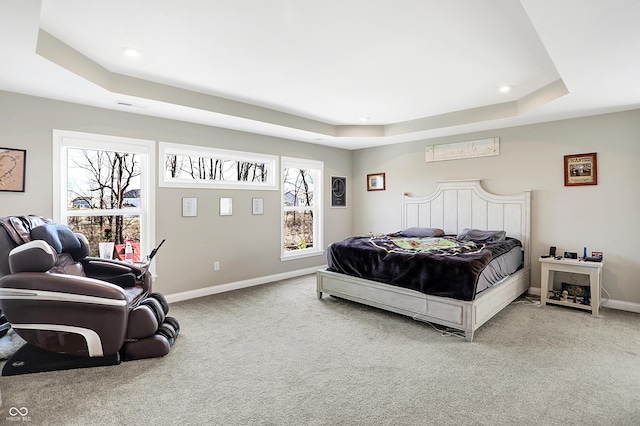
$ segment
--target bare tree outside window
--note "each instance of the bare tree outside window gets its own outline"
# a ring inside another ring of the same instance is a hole
[[[289,251],[312,248],[314,243],[313,215],[314,187],[313,175],[311,170],[291,168],[283,168],[284,235],[284,250]]]
[[[138,155],[130,153],[74,148],[69,148],[68,153],[67,184],[68,224],[74,231],[84,234],[89,241],[93,256],[99,241],[109,240],[117,244],[124,244],[125,240],[131,239],[135,242],[140,242],[140,216],[134,212],[140,207],[140,165]],[[128,214],[123,214],[122,211],[128,209],[135,210]],[[109,210],[119,210],[117,214],[109,214]]]
[[[267,182],[267,168],[265,163],[258,162],[242,161],[219,158],[173,154],[165,154],[165,176],[174,179],[208,180],[223,181],[252,182]]]
[[[159,177],[158,186],[163,187],[202,188],[227,188],[257,190],[277,190],[279,186],[277,179],[279,175],[278,166],[279,156],[260,153],[232,150],[203,146],[159,142],[159,153],[164,169]]]

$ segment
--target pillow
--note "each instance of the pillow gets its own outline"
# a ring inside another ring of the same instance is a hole
[[[428,228],[412,227],[400,232],[400,235],[405,237],[414,238],[440,237],[444,236],[445,234],[443,230],[438,228]]]
[[[503,242],[506,238],[506,231],[486,231],[475,229],[465,228],[457,235],[456,239],[461,240],[468,240],[478,242]]]

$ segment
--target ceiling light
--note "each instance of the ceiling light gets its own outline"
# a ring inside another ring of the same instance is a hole
[[[506,85],[501,87],[500,87],[499,91],[502,93],[507,93],[511,90],[511,86]]]
[[[365,117],[361,117],[360,120],[362,122],[366,122],[370,120],[370,117],[364,116]]]
[[[141,54],[140,50],[136,48],[132,47],[124,47],[123,50],[124,54],[129,57],[139,57]]]

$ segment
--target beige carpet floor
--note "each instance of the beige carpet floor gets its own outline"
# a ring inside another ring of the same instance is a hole
[[[603,308],[601,319],[582,311],[556,306],[541,307],[525,303],[511,304],[477,331],[472,344],[453,336],[444,336],[429,325],[405,317],[331,297],[316,299],[314,275],[288,280],[173,304],[169,313],[179,319],[183,330],[170,355],[162,358],[127,362],[117,366],[52,372],[0,378],[1,399],[0,422],[61,425],[113,425],[117,424],[194,425],[640,425],[640,315]]]

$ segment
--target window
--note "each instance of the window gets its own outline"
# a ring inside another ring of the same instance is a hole
[[[155,162],[154,153],[154,142],[141,140],[65,131],[54,130],[54,179],[53,183],[54,221],[66,224],[75,232],[83,233],[90,242],[90,256],[98,256],[98,242],[111,241],[115,243],[114,257],[124,258],[124,247],[126,240],[132,239],[134,249],[134,260],[142,260],[154,245],[154,213],[155,195],[151,179]]]
[[[186,145],[165,143],[160,142],[160,174],[159,178],[160,186],[169,187],[196,187],[277,190],[277,156]]]
[[[322,202],[323,162],[282,157],[282,198],[283,206],[281,223],[282,227],[282,253],[281,258],[285,260],[321,254],[323,250],[322,235]]]

